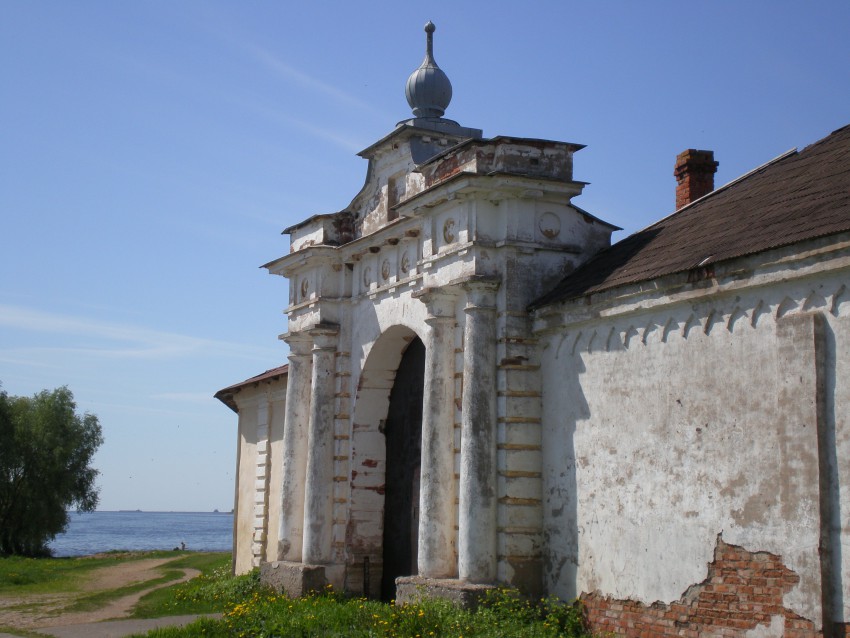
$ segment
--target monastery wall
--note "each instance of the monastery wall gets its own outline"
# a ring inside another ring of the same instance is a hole
[[[253,569],[252,550],[254,523],[254,496],[256,469],[257,439],[257,413],[256,406],[246,405],[240,409],[238,421],[237,474],[234,516],[234,570],[236,574],[246,573]]]
[[[542,337],[545,578],[548,590],[562,598],[582,597],[597,630],[634,634],[640,624],[654,635],[718,635],[722,628],[760,631],[759,635],[812,636],[820,626],[822,609],[835,620],[849,618],[847,533],[841,527],[849,510],[850,440],[848,371],[850,348],[850,279],[847,252],[814,250],[740,260],[694,282],[694,273],[672,277],[647,291],[636,289],[563,306],[558,329],[552,316],[538,323]]]
[[[235,397],[239,410],[237,457],[237,475],[234,520],[234,569],[236,574],[245,573],[258,566],[264,560],[275,560],[277,556],[277,542],[268,543],[267,539],[277,539],[281,510],[281,472],[283,453],[283,429],[285,409],[286,378],[245,388]]]

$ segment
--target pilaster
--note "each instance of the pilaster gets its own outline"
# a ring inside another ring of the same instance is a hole
[[[285,417],[282,446],[283,450],[281,500],[281,517],[279,526],[277,559],[299,563],[302,559],[305,485],[312,369],[312,337],[304,333],[289,333],[282,337],[290,347]]]
[[[309,331],[313,339],[312,358],[312,376],[305,490],[303,549],[302,561],[307,564],[322,565],[330,563],[332,558],[334,447],[335,386],[335,354],[337,347],[339,327],[333,324],[321,324]]]
[[[425,289],[416,295],[427,306],[429,330],[426,337],[426,356],[423,404],[420,516],[418,539],[418,571],[421,578],[453,578],[457,573],[455,554],[455,520],[456,522],[453,425],[454,415],[454,333],[456,324],[455,309],[457,291],[451,288]]]
[[[497,547],[497,469],[496,448],[497,424],[496,401],[496,292],[499,286],[499,280],[483,279],[464,283],[463,287],[467,293],[466,320],[464,334],[464,348],[461,447],[459,498],[458,575],[461,580],[477,583],[493,583],[496,577]]]

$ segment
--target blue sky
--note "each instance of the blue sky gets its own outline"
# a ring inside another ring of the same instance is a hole
[[[284,362],[286,282],[258,268],[289,250],[282,229],[308,216],[343,209],[362,185],[367,163],[355,155],[409,116],[403,83],[424,57],[424,22],[435,21],[435,57],[454,85],[454,98],[445,116],[486,133],[552,139],[587,144],[575,157],[575,179],[590,182],[576,204],[626,229],[620,238],[673,211],[675,154],[687,148],[713,149],[720,164],[716,184],[722,184],[794,147],[803,147],[850,122],[850,3],[845,1],[659,2],[433,2],[429,3],[216,1],[52,2],[7,0],[0,7],[0,380],[8,394],[24,395],[68,384],[82,409],[99,415],[106,441],[95,461],[101,473],[101,509],[222,510],[232,507],[237,416],[212,397],[218,389]]]

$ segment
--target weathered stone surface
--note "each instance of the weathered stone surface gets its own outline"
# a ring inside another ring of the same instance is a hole
[[[263,563],[260,567],[261,582],[290,597],[294,598],[303,596],[313,592],[321,592],[327,585],[324,566],[280,561]]]
[[[473,609],[478,606],[486,592],[494,589],[495,585],[469,583],[453,579],[432,579],[414,576],[415,577],[404,577],[396,579],[396,604],[400,605],[416,603],[424,599],[443,599],[468,609]]]

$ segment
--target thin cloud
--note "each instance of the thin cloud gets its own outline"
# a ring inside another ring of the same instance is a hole
[[[151,400],[164,401],[171,401],[195,404],[210,404],[213,397],[209,392],[172,392],[168,393],[161,393],[150,395]]]
[[[316,137],[326,140],[348,151],[360,151],[365,145],[333,130],[284,115],[279,106],[271,108],[236,97],[232,92],[225,92],[209,85],[202,85],[193,78],[179,75],[171,69],[128,58],[123,63],[157,82],[196,92],[203,90],[216,102],[228,102],[251,110],[271,120],[283,123],[288,127],[301,129]],[[306,74],[290,66],[269,52],[254,45],[236,41],[233,37],[221,36],[240,49],[246,52],[253,60],[269,69],[281,79],[297,84],[305,89],[323,95],[341,107],[353,107],[385,118],[383,113],[370,104],[343,91]],[[115,170],[121,170],[119,165]]]
[[[314,136],[334,144],[348,151],[358,152],[366,146],[362,142],[323,126],[319,126],[291,116],[278,109],[233,95],[227,95],[222,98],[244,109],[248,109],[270,121],[277,122],[287,127],[303,130]]]
[[[369,103],[349,94],[334,86],[294,68],[270,52],[252,43],[244,42],[237,42],[231,39],[232,42],[250,54],[257,61],[283,79],[292,81],[307,89],[321,94],[344,106],[353,106],[364,111],[380,115],[381,111]]]
[[[1,355],[5,359],[29,359],[27,355],[40,354],[68,354],[115,358],[159,359],[176,358],[192,355],[224,355],[250,359],[267,359],[267,350],[242,344],[196,337],[154,330],[134,325],[110,323],[82,317],[49,313],[21,306],[0,305],[0,326],[26,332],[34,332],[66,337],[71,336],[83,337],[90,341],[83,345],[77,344],[61,347],[39,346],[8,349]]]

